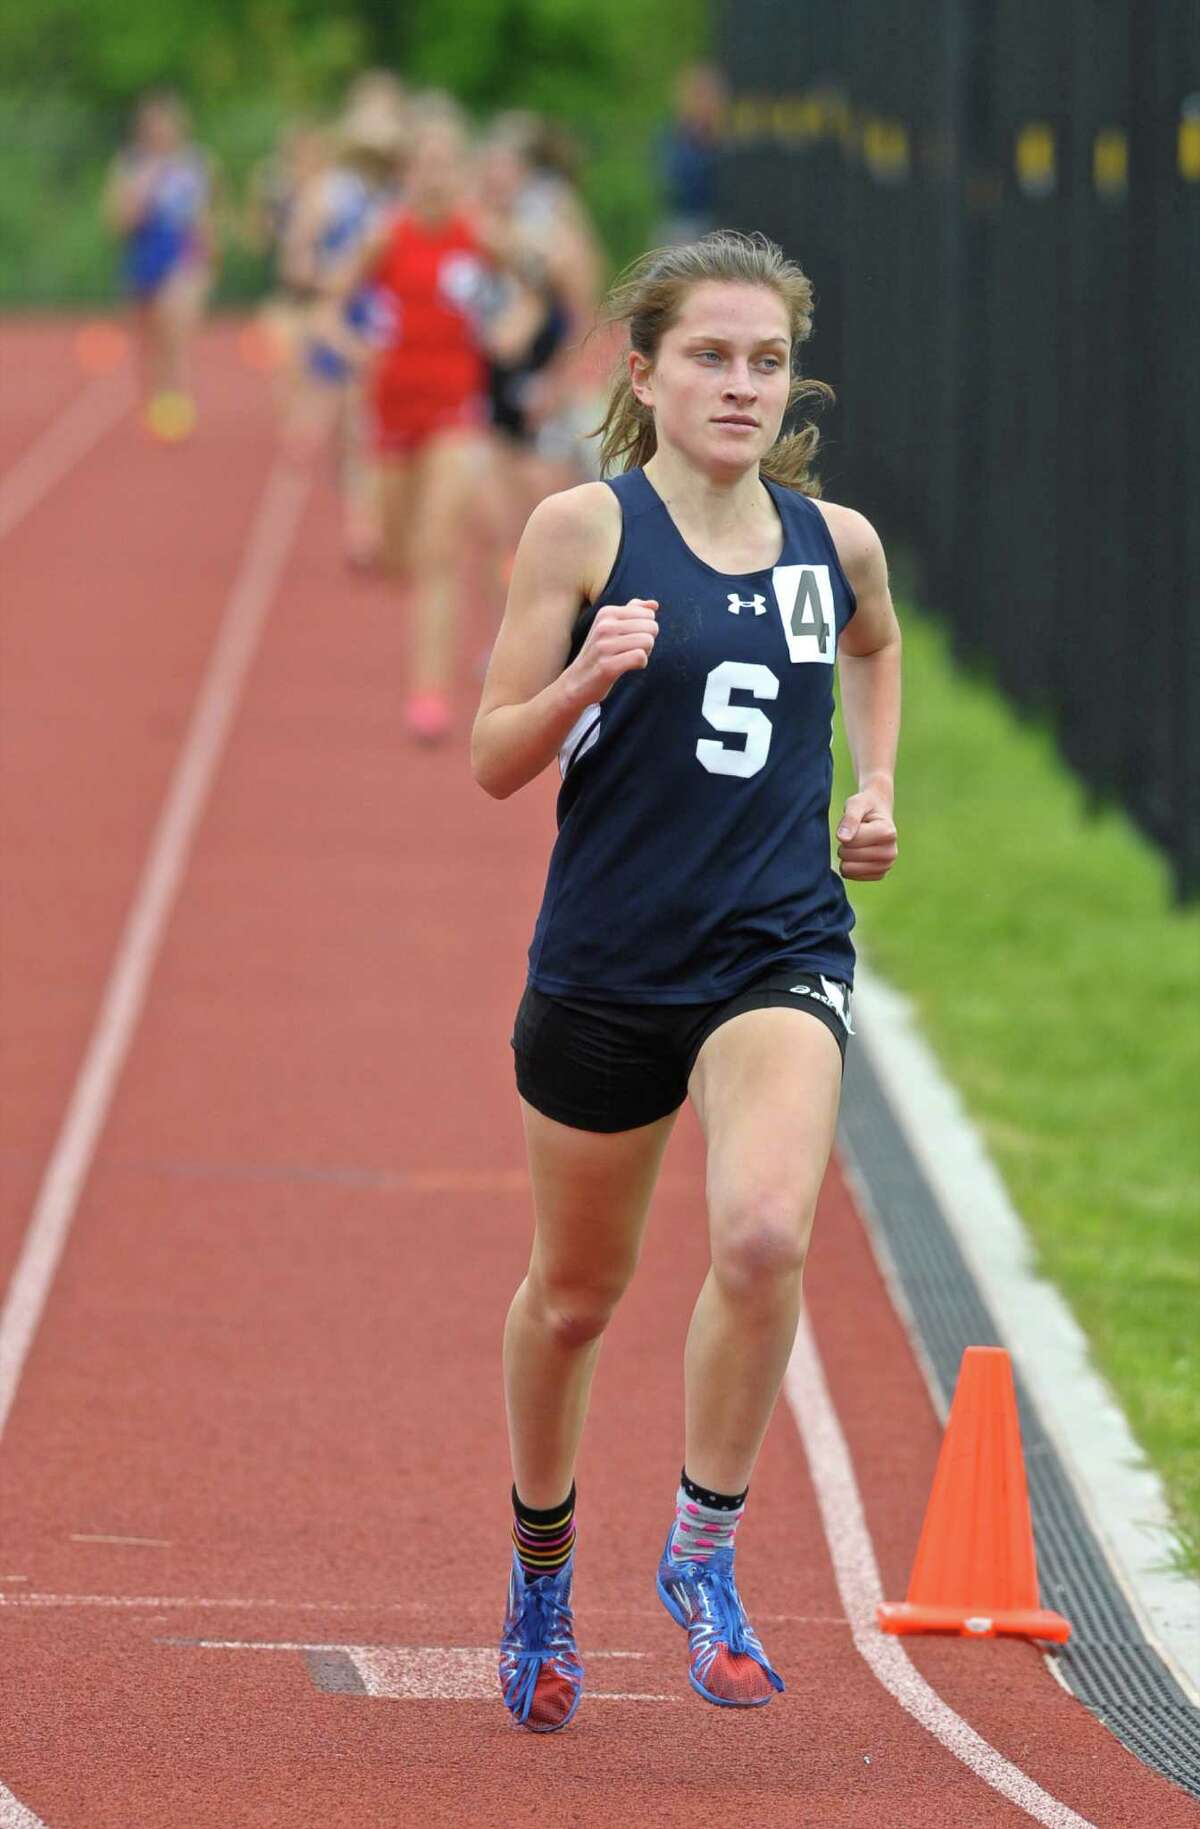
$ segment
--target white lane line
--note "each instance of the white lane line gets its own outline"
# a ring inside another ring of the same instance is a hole
[[[354,1664],[370,1697],[400,1700],[493,1700],[498,1688],[496,1648],[412,1647],[379,1648],[345,1647],[346,1653]]]
[[[345,1644],[245,1641],[184,1641],[198,1648],[232,1651],[337,1652],[351,1660],[369,1697],[410,1701],[447,1700],[462,1701],[493,1700],[497,1693],[497,1654],[496,1647],[386,1647]],[[680,1698],[654,1692],[607,1692],[588,1689],[588,1701],[673,1702]],[[614,1650],[589,1652],[588,1664],[603,1660],[647,1660],[651,1653]]]
[[[136,1536],[71,1533],[68,1540],[73,1542],[156,1547],[172,1547],[171,1540],[167,1540]]]
[[[396,1611],[406,1614],[416,1611],[436,1611],[411,1602],[381,1607],[375,1602],[311,1602],[273,1598],[230,1597],[81,1595],[33,1592],[26,1594],[0,1595],[0,1610],[87,1609],[149,1611],[186,1610],[315,1612],[373,1614]]]
[[[234,1641],[189,1639],[163,1641],[195,1648],[235,1651],[253,1650],[279,1652],[342,1652],[348,1655],[399,1655],[435,1659],[496,1659],[496,1648],[404,1647],[400,1648],[374,1645],[358,1645],[344,1642],[282,1641]],[[588,1660],[613,1659],[648,1661],[654,1654],[640,1651],[588,1650]]]
[[[881,1684],[920,1725],[982,1780],[1048,1829],[1097,1829],[1094,1824],[1048,1793],[980,1736],[930,1686],[913,1665],[899,1639],[883,1633],[876,1624],[876,1607],[883,1598],[881,1579],[848,1448],[832,1400],[807,1315],[802,1315],[793,1353],[785,1375],[784,1390],[802,1438],[840,1593],[856,1647]]]
[[[214,777],[250,663],[296,527],[308,487],[309,473],[279,465],[270,474],[158,823],[72,1097],[41,1186],[33,1214],[0,1317],[0,1432],[2,1436],[137,1022],[197,826]]]
[[[0,1829],[47,1829],[47,1825],[34,1812],[24,1805],[0,1782]]]
[[[133,379],[127,369],[95,379],[71,401],[0,480],[0,539],[5,538],[127,411],[134,401]]]

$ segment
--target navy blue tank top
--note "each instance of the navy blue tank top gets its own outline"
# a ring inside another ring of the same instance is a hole
[[[717,1001],[778,966],[853,980],[852,911],[831,862],[829,823],[834,662],[838,637],[856,605],[822,513],[808,497],[764,479],[783,525],[783,551],[774,567],[737,576],[716,571],[690,550],[650,481],[640,468],[610,481],[622,512],[622,537],[613,569],[595,603],[584,607],[572,633],[570,660],[578,654],[598,608],[640,597],[659,600],[658,633],[648,667],[620,676],[602,704],[586,707],[561,746],[557,836],[529,958],[531,983],[549,995],[627,1002],[673,1003]]]

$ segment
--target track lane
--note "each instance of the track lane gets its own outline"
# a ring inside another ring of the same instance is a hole
[[[8,538],[34,511],[41,507],[54,490],[127,415],[135,400],[132,377],[124,367],[116,372],[94,380],[74,398],[35,441],[25,454],[0,479],[0,542]]]
[[[0,472],[0,489],[6,476],[54,422],[88,386],[89,378],[80,367],[74,344],[82,321],[72,316],[50,319],[5,316],[0,322]]]
[[[673,1496],[680,1421],[678,1347],[704,1263],[699,1149],[689,1118],[672,1148],[641,1275],[612,1329],[583,1463],[580,1603],[585,1649],[641,1650],[637,1683],[676,1700],[585,1709],[571,1733],[547,1742],[514,1733],[495,1701],[402,1703],[320,1691],[302,1653],[208,1649],[192,1641],[490,1646],[502,1595],[507,1479],[495,1357],[499,1326],[527,1246],[528,1210],[506,1040],[550,824],[543,788],[498,807],[482,798],[455,757],[411,757],[395,744],[400,622],[386,590],[346,586],[336,565],[333,504],[319,497],[272,619],[4,1448],[8,1574],[25,1575],[4,1610],[12,1707],[6,1779],[59,1829],[108,1824],[505,1823],[521,1813],[599,1825],[632,1816],[667,1825],[734,1802],[771,1820],[818,1824],[1028,1822],[907,1721],[852,1650],[803,1457],[784,1411],[770,1431],[742,1546],[742,1582],[791,1692],[762,1716],[731,1717],[694,1701],[683,1677],[682,1639],[653,1599],[652,1574]],[[812,1313],[891,1588],[903,1583],[936,1452],[937,1426],[836,1177],[825,1193],[812,1274]],[[1027,1648],[953,1644],[936,1655],[1012,1652],[998,1699],[1030,1714],[1060,1693]],[[1064,1696],[1102,1765],[1115,1744]],[[1171,1789],[1157,1781],[1155,1819],[1170,1824]]]
[[[40,1179],[66,1107],[137,877],[273,452],[270,408],[245,383],[230,334],[218,328],[205,339],[205,422],[194,446],[168,453],[149,447],[129,424],[61,483],[45,512],[18,529],[2,550],[5,604],[0,633],[0,972],[4,1012],[0,1049],[0,1273],[7,1280],[29,1214],[29,1187]],[[244,478],[244,488],[221,487],[233,473]],[[197,538],[199,503],[203,503],[203,539]]]
[[[144,1004],[159,950],[187,865],[193,836],[203,811],[269,604],[309,486],[308,478],[279,462],[269,476],[244,559],[239,568],[135,892],[76,1083],[42,1183],[0,1315],[0,1431],[7,1420],[73,1221]]]

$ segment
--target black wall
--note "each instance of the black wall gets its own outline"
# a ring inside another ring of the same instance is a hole
[[[925,597],[949,619],[962,654],[985,660],[1018,704],[1051,714],[1063,751],[1099,798],[1118,798],[1171,857],[1181,895],[1200,894],[1200,4],[1187,0],[845,0],[721,0],[720,47],[733,93],[721,215],[728,225],[766,231],[806,268],[817,290],[816,331],[804,367],[837,387],[839,404],[825,419],[824,485],[919,553]]]

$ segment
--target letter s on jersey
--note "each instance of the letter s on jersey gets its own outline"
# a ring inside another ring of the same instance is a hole
[[[773,701],[778,697],[781,682],[766,665],[731,660],[720,663],[707,677],[702,709],[705,720],[717,731],[744,735],[744,745],[740,747],[709,738],[698,739],[696,747],[697,758],[708,772],[745,778],[756,774],[765,765],[773,732],[771,721],[764,712],[752,706],[731,704],[730,696],[734,689],[749,692],[757,699]]]

